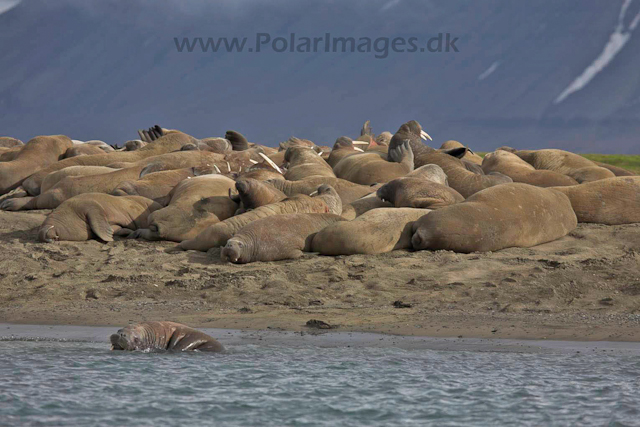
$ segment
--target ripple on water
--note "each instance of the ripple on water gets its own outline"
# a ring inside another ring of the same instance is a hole
[[[552,425],[632,425],[638,423],[640,363],[635,356],[603,354],[538,354],[356,348],[286,348],[254,345],[232,346],[224,354],[109,352],[104,344],[80,342],[30,341],[2,341],[0,345],[0,417],[9,424],[58,424],[91,425],[112,423],[126,425],[199,425],[203,424],[258,425],[387,425],[391,424],[482,425],[508,424]]]

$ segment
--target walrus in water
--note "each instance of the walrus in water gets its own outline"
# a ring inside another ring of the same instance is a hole
[[[133,230],[147,227],[148,216],[154,211],[162,207],[148,198],[136,196],[118,197],[100,193],[86,193],[74,197],[64,202],[50,214],[46,218],[39,230],[38,240],[42,242],[51,242],[55,240],[74,241],[86,241],[93,237],[97,237],[105,242],[112,242],[114,235],[126,236]]]
[[[556,149],[543,149],[541,150],[517,150],[515,154],[538,170],[549,170],[572,177],[579,183],[614,177],[614,173],[607,169],[599,166],[587,159],[577,154],[562,150]]]
[[[17,187],[31,175],[41,170],[45,169],[50,165],[57,162],[72,145],[71,141],[68,137],[61,135],[53,136],[39,136],[32,139],[24,145],[11,161],[4,162],[0,163],[0,195],[1,195]]]
[[[273,203],[233,217],[208,227],[192,240],[185,240],[176,247],[169,250],[171,252],[175,250],[193,250],[206,251],[214,247],[224,246],[231,237],[246,225],[258,219],[276,215],[299,213],[331,213],[337,215],[342,214],[342,204],[340,198],[333,188],[327,185],[321,185],[313,197],[300,194],[276,203]]]
[[[369,153],[355,154],[344,158],[338,162],[334,169],[335,176],[358,184],[367,185],[378,183],[385,183],[393,179],[404,176],[414,170],[414,158],[411,146],[406,142],[401,145],[389,149],[389,161],[384,160],[378,153]]]
[[[259,219],[250,223],[238,231],[226,244],[221,251],[221,260],[241,264],[259,261],[264,262],[300,258],[304,252],[309,252],[313,236],[328,225],[345,220],[337,215],[325,213],[304,213],[302,214],[290,214],[271,216]]]
[[[150,321],[128,326],[119,330],[110,336],[111,350],[144,351],[165,350],[174,351],[195,351],[218,352],[224,351],[224,347],[215,339],[204,333],[182,324],[165,321]]]
[[[462,202],[433,211],[414,223],[412,242],[414,249],[449,250],[462,253],[495,251],[510,247],[530,247],[558,239],[566,235],[577,226],[577,219],[568,197],[554,189],[542,188],[520,183],[509,183],[488,188],[478,192]]]
[[[640,176],[625,176],[599,180],[572,186],[554,187],[554,189],[563,193],[568,197],[579,222],[586,223],[594,223],[611,225],[640,223]]]
[[[229,193],[235,184],[234,180],[218,174],[185,179],[172,190],[169,205],[154,212],[148,218],[148,227],[140,228],[131,234],[129,238],[142,238],[146,240],[168,240],[178,242],[196,237],[201,231],[210,226],[233,216],[239,205],[229,198]]]
[[[430,210],[409,208],[380,208],[370,210],[353,220],[332,224],[320,231],[314,236],[311,246],[311,251],[326,255],[376,254],[389,252],[394,250],[411,248],[412,228],[413,222],[428,214]]]
[[[331,167],[317,152],[310,148],[295,146],[287,149],[284,158],[285,162],[288,162],[288,170],[284,175],[285,179],[293,181],[316,176],[336,177]]]
[[[569,176],[549,170],[538,170],[522,159],[515,154],[502,150],[499,150],[485,155],[482,165],[482,169],[487,173],[498,172],[510,177],[513,181],[543,187],[578,185],[577,181]]]

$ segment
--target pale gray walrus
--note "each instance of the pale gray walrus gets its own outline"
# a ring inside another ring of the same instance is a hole
[[[298,258],[310,250],[313,236],[328,225],[345,220],[336,214],[320,213],[303,213],[301,214],[288,214],[265,217],[254,221],[245,226],[233,235],[221,250],[221,260],[241,264],[259,261],[273,261]]]
[[[413,222],[428,214],[431,210],[425,209],[403,208],[378,208],[370,210],[353,220],[332,224],[320,231],[314,236],[311,246],[311,252],[318,252],[323,255],[379,254],[401,249],[408,249],[412,248],[411,239],[413,234],[412,230]]]
[[[141,351],[150,350],[189,351],[222,352],[224,348],[217,340],[204,333],[182,324],[168,321],[149,321],[127,326],[119,330],[110,336],[111,350]]]
[[[46,218],[39,230],[38,240],[42,242],[51,242],[55,240],[84,241],[96,237],[106,242],[113,241],[113,235],[127,236],[134,229],[147,227],[147,220],[150,213],[162,207],[148,198],[135,196],[118,197],[100,193],[86,193],[74,197],[64,202],[50,214]]]
[[[412,242],[414,249],[449,250],[462,253],[495,251],[510,247],[529,247],[559,239],[567,234],[577,226],[577,219],[568,197],[554,189],[542,188],[520,183],[509,183],[488,188],[478,192],[462,202],[433,211],[414,223]]]
[[[342,204],[340,198],[333,188],[327,185],[321,185],[313,197],[300,194],[276,203],[266,205],[240,215],[229,218],[219,223],[208,227],[193,239],[181,242],[178,247],[168,250],[172,251],[177,249],[206,251],[212,248],[226,245],[228,240],[243,227],[251,222],[268,216],[298,213],[330,213],[338,215],[342,214]]]

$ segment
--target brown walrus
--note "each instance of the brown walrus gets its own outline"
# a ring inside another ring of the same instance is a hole
[[[87,156],[80,156],[61,160],[41,169],[35,173],[31,169],[31,175],[21,184],[30,195],[34,196],[40,194],[42,181],[49,173],[62,169],[69,166],[108,166],[117,162],[137,162],[146,158],[177,150],[179,150],[182,146],[195,140],[192,136],[179,132],[173,131],[166,135],[138,150],[130,152],[116,152]],[[69,139],[69,147],[71,142]]]
[[[237,178],[235,185],[238,195],[229,195],[233,201],[241,205],[236,214],[242,213],[269,204],[278,202],[287,198],[287,195],[268,183],[249,178]]]
[[[164,206],[168,205],[171,199],[170,194],[173,189],[181,182],[187,178],[195,176],[195,168],[184,168],[182,169],[169,170],[150,173],[139,179],[120,182],[116,188],[111,193],[112,195],[121,196],[133,195],[146,197],[155,201]]]
[[[378,189],[376,194],[381,200],[390,202],[397,208],[404,207],[430,209],[436,209],[463,201],[464,199],[461,194],[449,187],[441,184],[416,177],[411,177],[407,176],[390,181]]]
[[[564,193],[569,199],[579,222],[588,223],[595,223],[611,225],[640,223],[640,176],[625,176],[599,180],[572,186],[554,187],[554,189]]]
[[[345,220],[337,215],[325,213],[305,213],[301,214],[290,214],[271,216],[259,219],[250,223],[241,229],[228,241],[221,251],[221,260],[241,264],[259,261],[274,261],[286,259],[295,259],[301,257],[304,252],[309,252],[313,236],[328,225]]]
[[[356,147],[350,137],[342,136],[336,140],[327,160],[327,162],[332,168],[336,166],[339,161],[348,156],[359,153],[364,152],[363,148]]]
[[[41,186],[41,192],[45,192],[51,188],[64,178],[72,176],[88,176],[114,172],[116,169],[103,166],[71,166],[48,174],[44,179]]]
[[[482,165],[482,169],[487,173],[498,172],[510,177],[513,181],[543,187],[574,185],[579,183],[569,176],[549,170],[538,170],[516,155],[504,150],[498,150],[485,155]]]
[[[134,230],[147,227],[147,219],[150,214],[162,206],[147,198],[136,196],[118,197],[100,193],[86,193],[74,197],[64,202],[50,214],[46,218],[39,230],[38,240],[42,242],[51,242],[55,240],[76,241],[84,241],[96,236],[104,242],[112,242],[114,235],[127,235]]]
[[[344,158],[338,162],[334,168],[335,176],[358,184],[367,185],[378,183],[385,183],[393,179],[404,176],[414,170],[414,160],[412,149],[406,141],[404,144],[389,149],[389,161],[387,161],[378,154],[374,153],[369,153],[355,154]]]
[[[129,238],[142,238],[148,240],[168,240],[178,242],[196,237],[201,231],[210,226],[233,216],[239,205],[229,198],[229,192],[235,185],[234,181],[224,176],[215,174],[216,175],[206,175],[185,179],[172,190],[169,205],[154,212],[148,217],[148,227],[141,228],[130,234]]]
[[[127,326],[119,330],[110,336],[111,350],[144,351],[155,350],[184,351],[195,351],[218,352],[224,351],[224,347],[217,340],[206,334],[183,324],[165,321],[149,321]]]
[[[206,251],[214,247],[224,246],[231,237],[246,225],[256,220],[270,216],[297,213],[331,213],[339,216],[342,211],[342,204],[340,198],[333,188],[327,185],[322,185],[317,189],[317,194],[312,197],[300,194],[273,204],[266,205],[240,215],[235,216],[208,227],[193,239],[183,241],[175,248],[168,250],[193,250]]]
[[[281,180],[269,180],[270,184],[281,191],[288,196],[292,196],[296,194],[310,194],[317,190],[320,185],[325,184],[332,186],[336,191],[340,197],[343,205],[350,203],[376,191],[375,187],[357,184],[340,178],[330,177],[313,177],[295,181]]]
[[[514,153],[536,169],[541,170],[541,169],[554,171],[571,177],[579,183],[614,177],[614,173],[607,169],[599,166],[580,155],[566,151],[557,149],[544,149],[540,150],[518,150]]]
[[[310,148],[298,146],[293,146],[286,150],[284,158],[285,162],[289,162],[287,171],[284,175],[285,179],[293,181],[316,176],[336,177],[331,167],[317,152]]]
[[[509,183],[488,188],[478,192],[462,202],[433,211],[414,223],[412,242],[414,249],[449,250],[462,253],[495,251],[510,247],[529,247],[555,240],[564,236],[577,226],[577,220],[568,197],[554,189],[542,188],[520,183]]]
[[[0,195],[1,195],[21,185],[31,175],[46,168],[50,165],[56,163],[72,145],[71,141],[68,137],[61,135],[55,135],[53,136],[37,136],[26,143],[15,156],[13,160],[0,163]]]
[[[477,165],[482,165],[483,159],[482,157],[476,154],[470,149],[467,146],[467,150],[461,160],[468,161]],[[447,151],[456,148],[461,148],[466,147],[461,143],[454,140],[449,140],[441,145],[440,150],[444,150]]]
[[[0,137],[0,147],[6,148],[21,147],[25,144],[20,140],[12,137]]]
[[[430,210],[409,208],[377,208],[366,212],[352,221],[339,222],[328,226],[314,236],[311,247],[311,251],[326,255],[378,254],[400,249],[411,249],[412,228],[413,222],[428,214]]]

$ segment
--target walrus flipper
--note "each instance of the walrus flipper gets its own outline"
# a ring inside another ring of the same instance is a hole
[[[91,206],[87,211],[86,215],[87,221],[91,229],[96,236],[102,240],[106,242],[112,242],[113,240],[114,230],[108,222],[106,218],[105,212],[98,206]]]
[[[361,131],[361,136],[365,136],[366,135],[371,136],[373,135],[369,120],[367,120],[364,124]]]

